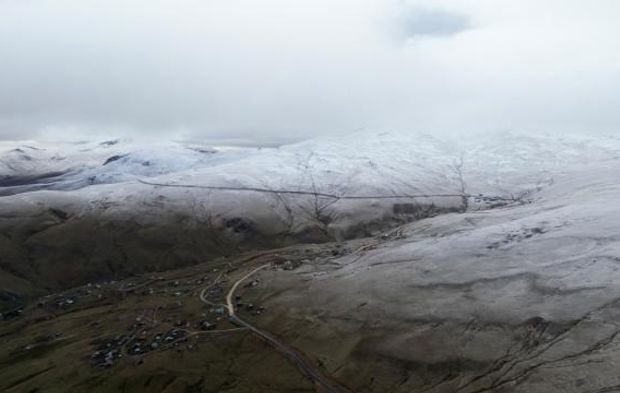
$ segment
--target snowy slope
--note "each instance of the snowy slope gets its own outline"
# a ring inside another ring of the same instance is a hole
[[[43,188],[58,189],[76,189],[95,184],[122,183],[148,177],[159,183],[222,186],[264,187],[275,189],[315,190],[340,195],[388,195],[459,192],[461,186],[458,173],[460,169],[470,194],[506,194],[536,188],[549,182],[554,175],[570,172],[573,168],[614,159],[620,155],[620,140],[610,137],[560,137],[508,133],[462,138],[441,138],[412,133],[358,133],[349,135],[317,139],[273,149],[221,149],[176,143],[162,143],[145,146],[135,142],[115,141],[74,144],[3,143],[0,147],[0,177],[9,185],[25,177],[42,177],[48,174],[56,174],[52,180],[33,182],[48,184]]]
[[[321,362],[325,372],[357,391],[376,391],[446,393],[515,392],[532,393],[617,391],[620,359],[620,208],[620,141],[613,137],[560,137],[516,134],[484,135],[464,139],[393,133],[368,133],[314,140],[267,150],[221,150],[196,155],[184,145],[96,147],[86,155],[72,154],[71,165],[51,163],[52,153],[40,153],[39,166],[27,164],[16,151],[2,157],[13,168],[10,176],[68,170],[72,173],[51,180],[57,190],[21,191],[0,198],[0,291],[27,294],[152,270],[169,269],[247,250],[371,235],[392,227],[382,235],[353,242],[340,242],[315,258],[311,246],[304,246],[304,259],[296,270],[265,269],[260,272],[262,298],[268,311],[258,324]],[[457,194],[517,197],[522,201],[495,206],[475,203],[474,197],[464,209],[462,197],[377,198],[405,194]],[[265,192],[269,189],[328,193],[343,197],[376,196],[366,200]],[[96,173],[102,184],[79,183]],[[125,155],[104,165],[112,154]]]
[[[606,151],[609,145],[593,141],[582,150],[557,151],[546,146],[559,172],[553,183],[535,194],[533,203],[492,210],[443,215],[409,224],[398,229],[398,235],[371,247],[347,255],[305,264],[295,274],[263,273],[260,278],[269,284],[276,296],[266,306],[279,316],[286,312],[286,318],[279,318],[268,327],[277,335],[293,339],[287,332],[295,332],[295,342],[310,343],[305,348],[329,365],[328,372],[349,384],[354,391],[362,391],[371,384],[381,391],[388,385],[393,392],[509,392],[538,393],[561,392],[609,392],[618,390],[617,372],[620,361],[620,208],[620,160],[611,157],[581,156],[581,152],[591,148]],[[520,145],[518,151],[528,156],[531,152]],[[499,149],[496,158],[507,156]]]
[[[612,137],[564,137],[512,134],[484,135],[465,138],[441,138],[411,133],[365,133],[317,139],[271,149],[239,149],[202,147],[180,143],[141,144],[136,142],[94,143],[64,145],[29,142],[3,145],[0,196],[0,242],[0,248],[7,250],[0,261],[0,267],[15,277],[42,280],[50,287],[57,288],[103,275],[118,275],[149,269],[169,268],[250,249],[274,247],[300,242],[318,242],[368,236],[399,224],[447,212],[487,209],[507,204],[537,202],[543,192],[578,192],[581,186],[571,179],[596,179],[596,173],[618,169],[620,141]],[[482,195],[491,199],[463,198],[459,194]],[[59,262],[71,266],[62,272],[57,269]],[[579,175],[589,171],[591,177]]]
[[[0,145],[0,184],[4,189],[1,193],[5,195],[43,189],[73,190],[96,184],[106,184],[128,182],[137,178],[157,176],[181,171],[193,168],[199,168],[219,164],[250,155],[256,149],[228,149],[221,151],[208,146],[174,143],[137,143],[129,141],[114,140],[95,143],[80,143],[72,144],[27,142],[15,143],[4,143]]]

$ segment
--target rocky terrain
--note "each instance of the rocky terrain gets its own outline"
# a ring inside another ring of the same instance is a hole
[[[93,391],[230,392],[338,391],[343,392],[618,392],[620,313],[619,171],[620,150],[614,138],[597,139],[505,136],[466,145],[429,140],[414,147],[383,134],[354,147],[350,140],[313,141],[269,151],[260,151],[216,165],[158,174],[140,174],[111,183],[59,190],[21,191],[2,197],[2,280],[4,311],[0,327],[0,390],[11,392]],[[321,224],[303,215],[308,203],[327,203],[333,219]],[[295,171],[285,164],[301,151],[312,152],[310,163]],[[210,202],[203,210],[188,210],[205,199]],[[305,184],[297,175],[312,172]],[[286,224],[287,205],[294,223]],[[198,211],[212,217],[199,222]],[[346,199],[352,196],[374,196],[368,199]],[[310,193],[285,194],[284,190]]]

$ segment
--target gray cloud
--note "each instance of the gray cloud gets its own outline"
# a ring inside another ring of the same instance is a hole
[[[427,132],[463,132],[511,129],[534,131],[614,132],[618,130],[620,94],[620,7],[615,0],[602,0],[588,4],[579,0],[518,1],[500,0],[298,0],[229,0],[225,1],[173,0],[0,0],[0,139],[109,137],[119,135],[149,136],[263,143],[274,143],[358,129],[411,130]],[[411,39],[394,39],[395,29]]]
[[[468,17],[461,14],[441,10],[423,9],[413,9],[403,14],[401,24],[401,33],[404,38],[413,38],[417,36],[450,36],[468,29],[472,27]]]

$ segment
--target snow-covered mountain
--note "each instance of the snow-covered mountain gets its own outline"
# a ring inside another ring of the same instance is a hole
[[[259,299],[269,312],[253,320],[263,329],[319,361],[326,374],[357,391],[432,392],[604,392],[617,390],[617,376],[620,305],[620,209],[620,140],[612,137],[564,137],[512,134],[472,136],[466,139],[394,133],[371,133],[312,140],[275,149],[198,148],[179,143],[151,145],[125,143],[60,146],[30,143],[9,145],[2,156],[6,182],[22,182],[5,187],[0,209],[0,302],[89,281],[192,264],[251,249],[267,249],[296,243],[334,240],[380,234],[371,238],[266,251],[269,261],[293,259],[289,269],[263,269],[255,275],[260,288],[246,288],[243,299]],[[231,268],[227,285],[257,269],[262,253],[217,262]],[[198,270],[171,271],[171,277],[202,278],[214,265],[205,264]],[[112,326],[128,314],[119,300],[111,312]],[[142,293],[127,302],[133,307],[149,301]],[[198,300],[195,287],[188,291],[187,303]],[[139,278],[151,282],[151,274]]]
[[[259,279],[269,284],[270,301],[265,305],[276,317],[261,326],[310,352],[324,364],[328,373],[358,392],[412,392],[445,393],[449,392],[572,393],[618,391],[617,371],[620,360],[620,208],[620,176],[618,161],[591,157],[589,162],[553,178],[555,182],[532,195],[532,203],[490,210],[441,215],[401,226],[370,247],[361,248],[349,247],[350,252],[331,258],[317,258],[304,264],[293,274],[262,272]]]
[[[222,148],[180,143],[140,143],[118,140],[77,144],[5,143],[0,147],[0,203],[0,246],[5,251],[0,260],[0,268],[7,272],[1,286],[12,285],[17,292],[36,282],[53,289],[90,279],[172,267],[249,249],[281,246],[295,242],[314,242],[368,236],[394,225],[442,213],[484,209],[538,200],[541,191],[567,184],[579,173],[614,170],[620,161],[620,140],[612,137],[560,137],[511,133],[449,138],[407,133],[367,133],[310,140],[277,148]]]
[[[157,176],[220,164],[252,154],[257,149],[226,149],[222,151],[211,147],[192,144],[168,143],[137,143],[129,141],[113,140],[104,142],[86,143],[39,143],[35,142],[7,143],[0,144],[0,193],[6,195],[44,189],[69,190],[77,189],[97,184],[108,184],[128,182],[140,178]]]
[[[154,143],[144,144],[119,140],[89,143],[72,143],[3,142],[0,146],[0,184],[4,194],[19,193],[36,189],[72,190],[98,184],[130,183],[138,179],[157,178],[157,182],[216,186],[262,187],[276,189],[319,190],[340,195],[387,195],[450,192],[459,190],[457,167],[463,174],[472,194],[513,192],[538,186],[552,177],[592,163],[616,159],[620,154],[620,139],[612,137],[562,137],[509,133],[447,138],[411,133],[356,133],[350,135],[317,139],[276,148],[220,148],[180,143]]]

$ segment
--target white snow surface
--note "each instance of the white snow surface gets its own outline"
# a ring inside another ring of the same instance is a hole
[[[214,216],[224,215],[246,217],[258,224],[273,225],[273,220],[286,221],[286,214],[301,215],[300,211],[308,213],[312,201],[289,196],[286,202],[276,195],[250,191],[207,190],[199,187],[250,187],[271,190],[312,191],[342,196],[448,195],[459,194],[530,198],[558,182],[569,183],[576,173],[617,169],[620,156],[620,139],[612,136],[559,136],[511,133],[471,135],[464,137],[441,137],[412,133],[390,132],[358,132],[349,135],[320,138],[276,148],[222,148],[176,142],[143,144],[121,140],[72,144],[25,142],[14,143],[4,142],[0,146],[0,180],[5,186],[0,188],[0,210],[26,209],[36,206],[60,205],[74,212],[95,212],[122,216],[143,209],[153,215],[152,206],[158,206],[158,211],[196,209],[197,201]],[[459,197],[440,197],[394,200],[388,203],[376,200],[340,201],[329,208],[339,213],[339,221],[330,225],[348,225],[380,219],[398,202],[419,202],[457,208],[462,202]],[[192,187],[165,187],[143,184],[140,180],[160,184]],[[15,186],[15,179],[23,181]]]
[[[211,186],[228,186],[317,191],[342,195],[380,195],[458,193],[460,188],[456,167],[461,165],[466,192],[503,195],[536,189],[551,182],[553,178],[591,165],[613,162],[620,156],[620,139],[613,137],[593,137],[536,135],[513,133],[491,134],[463,137],[435,137],[423,134],[387,132],[360,132],[344,136],[321,138],[275,148],[218,148],[180,143],[151,143],[147,145],[120,140],[76,143],[1,142],[0,147],[0,178],[42,175],[57,172],[68,173],[53,180],[54,189],[73,189],[92,184],[125,183],[147,178],[157,183]],[[109,158],[117,159],[104,165]]]

